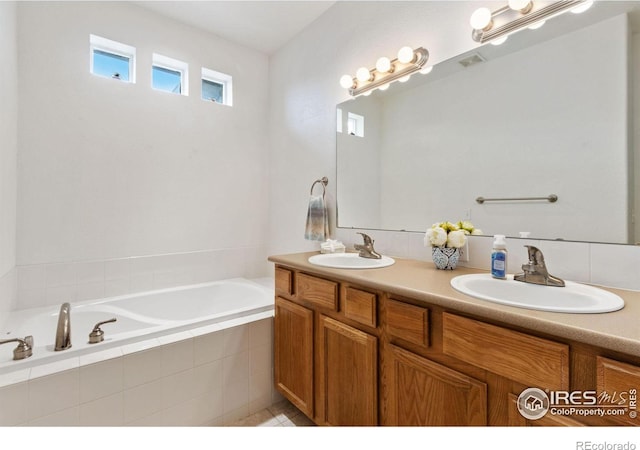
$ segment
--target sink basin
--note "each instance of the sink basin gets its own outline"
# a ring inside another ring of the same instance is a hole
[[[460,292],[473,297],[506,305],[537,310],[566,313],[600,313],[616,311],[624,307],[623,299],[612,293],[595,287],[569,281],[565,281],[566,287],[556,287],[531,284],[513,280],[513,274],[505,280],[494,279],[490,274],[474,274],[458,276],[451,280],[451,286]]]
[[[333,268],[350,269],[369,269],[380,268],[390,266],[395,263],[394,259],[383,255],[381,259],[372,259],[360,257],[358,253],[328,253],[326,254],[320,254],[311,256],[308,260],[311,263],[315,265]]]

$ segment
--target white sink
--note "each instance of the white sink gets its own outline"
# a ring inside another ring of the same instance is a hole
[[[360,257],[358,253],[328,253],[326,254],[320,254],[309,257],[308,261],[315,265],[333,268],[350,269],[369,269],[380,268],[390,266],[395,263],[394,259],[383,255],[381,259],[373,259]]]
[[[616,311],[624,307],[624,300],[613,293],[595,287],[569,281],[565,281],[565,287],[546,286],[514,281],[512,274],[505,280],[495,279],[489,274],[473,274],[454,277],[451,281],[451,286],[455,289],[470,296],[493,302],[511,306],[546,311],[568,313],[600,313]]]

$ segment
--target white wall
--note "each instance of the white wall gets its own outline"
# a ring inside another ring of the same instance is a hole
[[[268,56],[163,17],[127,2],[21,2],[18,7],[19,57],[20,82],[17,264],[22,268],[63,263],[96,262],[133,257],[207,251],[225,251],[213,262],[222,268],[239,267],[225,275],[244,276],[241,259],[246,259],[244,267],[251,265],[254,277],[267,273],[264,244],[266,240],[268,137],[267,128]],[[90,33],[137,47],[137,83],[129,84],[89,74],[89,38]],[[155,91],[151,87],[151,54],[155,52],[189,63],[189,97]],[[200,100],[200,67],[233,75],[234,105],[229,107]],[[85,268],[64,267],[52,271],[47,268],[25,275],[21,290],[34,287],[33,279],[56,278],[53,284],[76,283]],[[100,267],[93,278],[105,281],[105,267]],[[75,272],[59,278],[60,272]]]
[[[481,2],[339,2],[271,58],[270,74],[271,84],[270,118],[271,132],[270,241],[269,252],[273,254],[315,250],[318,246],[302,240],[309,184],[319,176],[326,175],[330,179],[329,192],[335,193],[335,111],[335,105],[347,99],[348,93],[337,83],[343,73],[353,73],[362,65],[372,64],[382,55],[394,55],[398,48],[404,45],[427,47],[431,55],[430,63],[434,64],[472,49],[476,45],[469,37],[468,18]],[[569,279],[640,290],[637,268],[640,263],[640,248],[632,246],[544,241],[535,241],[545,253],[551,272]],[[430,260],[429,249],[423,247],[423,233],[369,231],[381,252],[396,256]],[[471,244],[471,258],[467,265],[488,269],[491,238],[473,238]],[[516,239],[510,242],[510,271],[518,270],[526,255],[523,245],[528,242]],[[336,229],[334,235],[349,245],[360,240],[354,229]]]
[[[0,147],[0,312],[11,310],[15,295],[15,282],[14,269],[16,261],[16,205],[17,167],[16,163],[17,153],[17,121],[18,101],[17,88],[18,84],[17,71],[17,51],[16,4],[12,2],[0,2],[0,81]]]

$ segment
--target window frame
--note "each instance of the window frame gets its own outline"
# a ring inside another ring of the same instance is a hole
[[[204,101],[229,106],[233,106],[233,83],[232,76],[227,74],[203,67],[201,69],[201,99]],[[220,84],[223,86],[222,93],[222,102],[213,101],[210,99],[203,98],[204,93],[202,87],[204,81]]]
[[[151,86],[153,90],[186,96],[189,96],[188,69],[188,63],[162,55],[161,54],[153,53],[152,57],[151,74]],[[181,86],[180,93],[158,88],[154,84],[153,76],[154,74],[154,68],[157,68],[180,73],[180,88]]]
[[[90,55],[89,59],[90,65],[89,70],[91,74],[102,78],[118,80],[122,82],[134,84],[136,83],[136,48],[132,46],[115,41],[99,36],[90,33]],[[97,51],[128,59],[129,67],[129,79],[127,80],[113,76],[108,76],[94,72],[94,52]]]

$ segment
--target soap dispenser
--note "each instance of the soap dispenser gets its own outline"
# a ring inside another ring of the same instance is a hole
[[[493,248],[491,256],[491,275],[495,278],[502,279],[506,279],[507,255],[506,240],[504,235],[495,235],[494,238]]]

